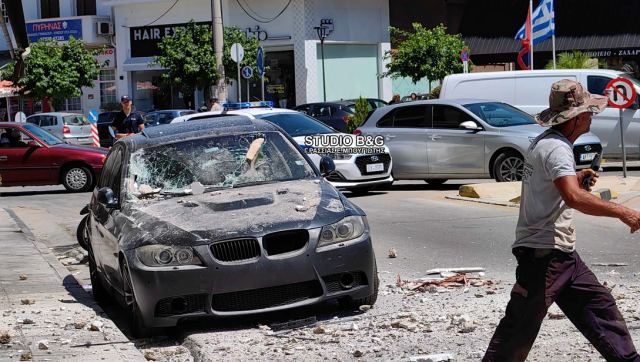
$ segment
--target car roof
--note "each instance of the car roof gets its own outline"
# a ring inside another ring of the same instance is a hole
[[[253,119],[260,115],[270,114],[293,113],[300,113],[299,111],[283,108],[268,108],[259,107],[255,108],[248,108],[244,109],[232,110],[214,111],[202,112],[176,117],[177,120],[183,120],[188,121],[195,118],[200,119],[204,119],[208,116],[212,116],[216,117],[222,114],[231,115],[235,115],[244,116]]]
[[[46,115],[63,116],[76,115],[84,116],[84,115],[80,113],[62,112],[42,112],[44,113],[39,113],[33,114],[27,117]]]
[[[530,70],[525,72],[519,71],[505,71],[489,72],[467,73],[460,73],[448,75],[447,78],[452,79],[484,79],[486,78],[491,79],[495,77],[499,78],[522,77],[532,77],[544,75],[561,75],[584,74],[607,74],[615,76],[625,73],[617,70],[607,69],[540,69],[538,70]]]
[[[479,99],[471,98],[453,98],[451,99],[440,99],[422,100],[418,100],[410,102],[406,102],[395,104],[389,105],[384,107],[385,111],[392,108],[409,106],[414,105],[428,104],[451,105],[463,106],[468,104],[483,103],[489,102],[496,103],[502,103],[494,100]]]
[[[172,124],[160,125],[155,127],[147,128],[139,134],[132,137],[127,137],[120,140],[134,150],[141,148],[170,142],[180,140],[204,138],[216,135],[216,136],[242,133],[265,132],[275,131],[280,132],[279,128],[268,122],[262,120],[239,116],[233,117],[229,116],[211,123],[208,119],[197,120]]]

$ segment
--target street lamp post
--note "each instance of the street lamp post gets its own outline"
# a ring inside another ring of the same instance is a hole
[[[318,26],[313,28],[317,31],[317,34],[320,41],[321,48],[322,68],[323,90],[323,101],[326,102],[326,85],[325,70],[324,47],[324,41],[325,39],[328,35],[328,28],[324,26]]]

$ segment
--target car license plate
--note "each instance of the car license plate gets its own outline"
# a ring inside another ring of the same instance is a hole
[[[580,161],[590,161],[594,159],[596,154],[597,153],[586,153],[584,154],[580,154]]]
[[[383,163],[377,163],[373,164],[370,164],[366,165],[366,168],[367,172],[377,172],[382,171],[384,170],[384,166]]]

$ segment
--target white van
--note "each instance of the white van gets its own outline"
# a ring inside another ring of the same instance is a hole
[[[640,82],[627,73],[612,70],[600,69],[570,69],[566,70],[542,70],[495,72],[456,74],[445,77],[439,97],[444,99],[457,98],[479,98],[499,101],[510,104],[532,115],[537,114],[548,107],[550,87],[552,83],[562,79],[569,79],[580,82],[593,94],[604,94],[604,88],[610,80],[619,77],[625,77],[634,83],[637,91],[640,91]],[[619,110],[614,108],[609,108],[594,117],[591,127],[591,131],[600,138],[604,153],[607,158],[620,158],[622,154],[619,123]],[[625,142],[626,153],[629,158],[640,158],[640,100],[629,108],[623,110]]]

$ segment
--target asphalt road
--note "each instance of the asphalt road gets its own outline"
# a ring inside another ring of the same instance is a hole
[[[511,283],[514,278],[515,259],[510,253],[510,246],[513,241],[518,212],[517,208],[481,204],[446,199],[445,195],[456,195],[460,184],[478,182],[494,182],[490,180],[462,180],[448,182],[436,188],[423,182],[398,182],[389,190],[374,192],[369,195],[358,197],[346,195],[367,212],[383,284],[393,282],[399,273],[404,280],[424,276],[426,270],[434,268],[461,267],[482,267],[486,269],[486,277]],[[75,229],[81,218],[79,211],[89,201],[90,193],[70,194],[60,187],[0,188],[0,207],[11,209],[25,222],[36,236],[59,254],[77,246],[75,239]],[[578,250],[588,264],[603,262],[628,263],[625,267],[592,267],[598,275],[615,270],[611,276],[618,282],[635,282],[640,267],[636,262],[640,254],[639,235],[630,235],[626,226],[614,219],[592,217],[576,213],[576,224],[578,235]],[[118,309],[106,310],[120,328],[127,330],[126,317]],[[89,284],[86,265],[77,265],[72,271],[81,284]],[[397,258],[388,258],[388,251],[391,247],[397,249]],[[628,205],[640,209],[640,198],[629,201]],[[391,302],[383,300],[391,296],[381,295],[378,302],[383,306]],[[632,170],[630,176],[640,176],[640,171]],[[614,170],[603,174],[612,175],[621,173]]]
[[[484,267],[493,277],[511,280],[514,268],[514,259],[510,253],[510,246],[513,241],[518,209],[444,199],[446,195],[456,195],[460,184],[475,182],[494,182],[490,180],[454,180],[439,186],[430,186],[423,182],[406,181],[396,182],[390,190],[374,192],[363,197],[347,196],[366,211],[371,228],[380,270],[411,276],[421,276],[427,269],[444,267],[475,266]],[[79,211],[90,199],[90,193],[72,194],[65,192],[62,186],[50,187],[20,187],[0,188],[0,206],[13,209],[35,233],[52,248],[64,250],[75,245],[75,229],[80,219]],[[631,275],[640,268],[635,262],[640,252],[637,235],[630,235],[626,226],[616,220],[589,216],[576,213],[576,225],[578,232],[578,249],[583,257],[594,262],[625,262],[631,265],[621,271]],[[389,248],[396,248],[399,258],[391,259],[387,257]],[[606,175],[622,174],[619,170],[602,172]],[[640,176],[640,170],[629,171],[629,176]]]

